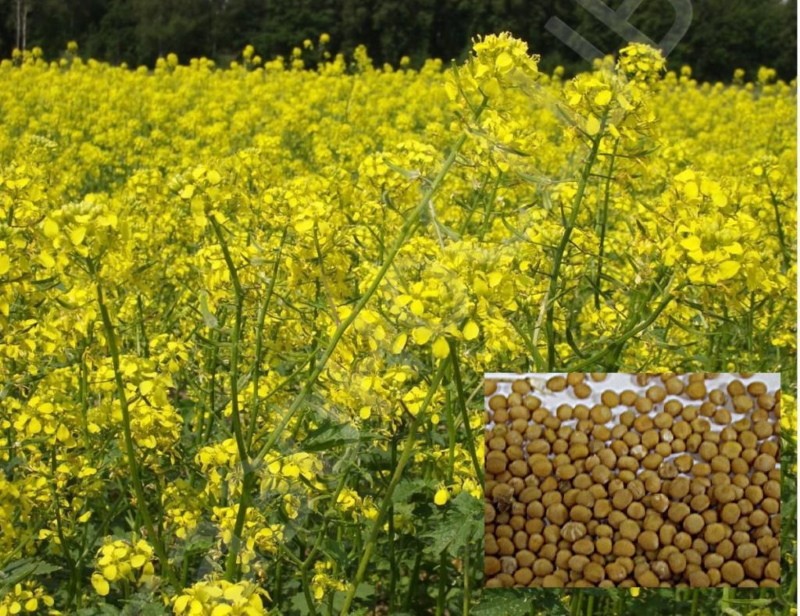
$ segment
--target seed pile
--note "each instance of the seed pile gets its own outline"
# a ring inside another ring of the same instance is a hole
[[[603,387],[606,374],[572,373],[550,377],[543,392],[522,377],[507,385],[486,378],[485,587],[565,587],[777,586],[780,575],[780,503],[779,432],[780,394],[744,372],[718,387],[719,373],[635,375],[623,392]],[[547,406],[553,392],[571,393],[570,402]]]

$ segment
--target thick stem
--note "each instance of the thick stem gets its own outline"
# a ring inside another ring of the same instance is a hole
[[[605,239],[608,221],[608,208],[610,196],[610,186],[613,175],[619,141],[619,138],[615,143],[611,156],[608,173],[606,180],[605,191],[600,224],[600,232],[597,269],[594,294],[595,294],[595,308],[599,310],[600,306],[601,285],[605,243]]]
[[[348,614],[358,585],[362,582],[376,545],[378,536],[387,513],[391,509],[393,493],[403,474],[405,468],[412,456],[418,428],[427,415],[427,409],[440,383],[448,363],[446,358],[441,363],[430,385],[426,396],[419,411],[409,426],[409,430],[401,455],[386,491],[377,515],[373,523],[357,569],[356,574],[349,587],[340,615]]]
[[[136,507],[143,521],[149,537],[153,543],[161,565],[162,572],[177,589],[181,588],[171,569],[165,547],[160,537],[157,533],[148,509],[135,452],[131,429],[131,421],[120,364],[119,352],[111,319],[103,297],[102,286],[98,280],[96,287],[97,298],[109,350],[114,370],[115,380],[123,420],[122,424],[124,442],[129,471],[133,484],[136,501]]]
[[[565,228],[554,255],[546,304],[546,311],[545,329],[547,337],[548,352],[547,359],[548,370],[551,371],[555,369],[555,301],[558,290],[560,274],[563,259],[585,194],[592,168],[596,161],[606,122],[606,115],[602,118],[600,131],[593,138],[591,150],[581,172],[577,191],[573,201],[569,219],[565,223]]]
[[[256,335],[255,354],[253,366],[253,396],[251,413],[247,433],[246,441],[248,445],[248,451],[252,444],[253,436],[256,425],[260,402],[258,393],[263,342],[263,332],[267,312],[273,296],[281,260],[283,247],[287,236],[287,231],[284,230],[265,297],[259,311]]]
[[[238,574],[237,560],[243,542],[242,537],[251,490],[254,484],[254,474],[249,459],[241,424],[238,396],[239,365],[239,348],[241,335],[244,294],[238,275],[220,226],[213,214],[210,219],[224,256],[234,288],[236,306],[234,322],[230,345],[231,349],[230,370],[231,408],[231,421],[243,474],[242,489],[233,533],[226,562],[225,579],[230,582],[234,581]]]
[[[450,346],[452,361],[454,382],[456,387],[457,397],[459,408],[464,425],[464,429],[467,434],[467,448],[474,466],[476,474],[480,484],[483,484],[484,478],[483,469],[477,455],[475,444],[475,438],[472,432],[460,372],[458,357],[458,343],[451,341]]]

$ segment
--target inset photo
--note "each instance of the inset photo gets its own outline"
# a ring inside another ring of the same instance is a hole
[[[780,375],[763,373],[627,374],[585,373],[485,374],[485,587],[777,587],[780,581]]]

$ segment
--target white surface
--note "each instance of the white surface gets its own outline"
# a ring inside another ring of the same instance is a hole
[[[524,374],[502,373],[485,373],[484,378],[498,381],[497,391],[491,395],[501,394],[507,397],[511,392],[512,381],[526,377],[533,388],[531,394],[541,399],[543,408],[549,410],[554,416],[559,405],[566,404],[573,406],[583,404],[590,408],[601,403],[601,396],[604,391],[610,390],[619,394],[625,390],[630,390],[643,397],[647,389],[654,385],[664,386],[659,376],[652,376],[645,386],[638,385],[635,379],[637,375],[618,373],[608,373],[605,380],[594,382],[587,372],[585,382],[593,391],[587,399],[580,399],[573,395],[571,386],[560,392],[552,392],[546,389],[546,383],[552,376],[562,376],[566,377],[567,373],[530,373]],[[756,373],[746,379],[735,373],[721,373],[716,378],[705,380],[707,392],[717,389],[722,390],[727,399],[723,407],[731,412],[731,424],[743,418],[744,414],[735,412],[726,388],[729,383],[739,379],[746,387],[749,383],[760,381],[766,385],[769,393],[776,393],[780,388],[780,373]],[[660,403],[655,404],[651,417],[662,410],[664,404],[671,399],[679,400],[684,406],[701,404],[704,400],[692,400],[684,394],[676,396],[670,394]],[[632,408],[620,404],[612,410],[612,419],[606,425],[610,428],[619,423],[618,417],[624,412]],[[726,426],[714,423],[710,417],[697,416],[709,421],[711,431],[720,432]],[[578,419],[570,419],[561,423],[574,428]],[[684,385],[688,384],[688,375],[676,375],[682,378]],[[490,412],[488,401],[491,396],[486,396],[485,401],[485,409]],[[671,460],[682,454],[676,453],[665,459]],[[702,461],[696,452],[693,456],[697,462]],[[486,427],[493,427],[493,421]]]

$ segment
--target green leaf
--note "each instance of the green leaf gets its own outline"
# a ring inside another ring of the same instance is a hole
[[[303,451],[310,452],[327,450],[335,447],[359,441],[360,435],[357,429],[349,424],[337,424],[330,421],[326,421],[318,428],[310,433],[305,439],[302,444]]]
[[[422,536],[431,540],[424,550],[437,555],[446,549],[451,556],[456,557],[464,546],[473,545],[481,539],[483,533],[482,502],[472,497],[467,492],[463,492],[451,501],[452,505],[445,516],[443,522],[435,525],[433,531]]]
[[[20,582],[28,579],[34,576],[44,575],[61,570],[61,567],[46,562],[46,561],[25,558],[9,563],[0,574],[0,589],[9,588]]]
[[[397,485],[392,496],[393,503],[404,503],[409,502],[411,498],[414,494],[421,493],[427,494],[435,484],[431,481],[427,481],[423,479],[402,479]]]
[[[505,589],[491,590],[484,590],[480,603],[471,611],[474,616],[530,616],[533,604],[538,600],[535,594],[510,592]]]

